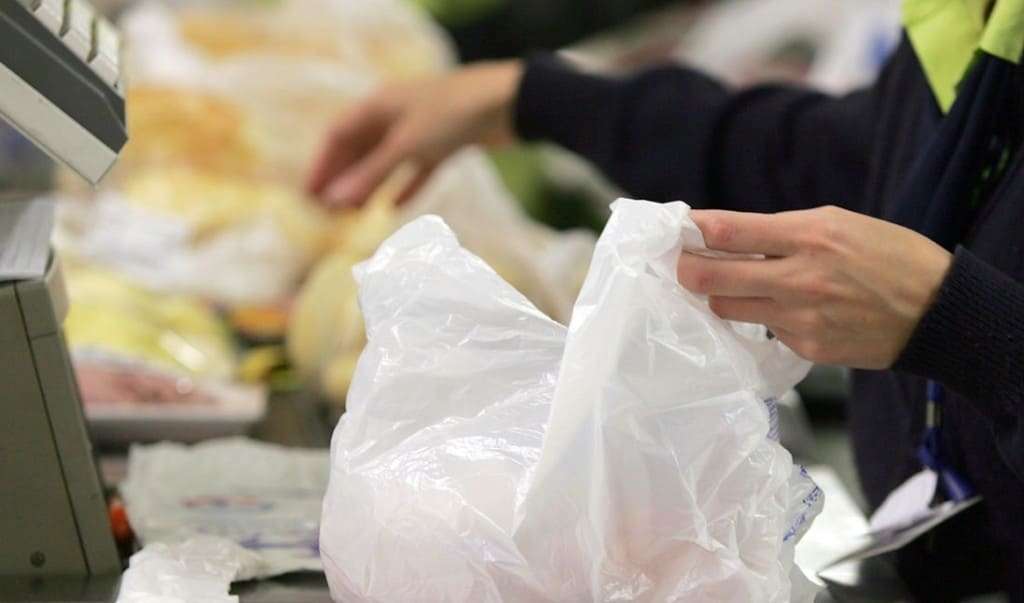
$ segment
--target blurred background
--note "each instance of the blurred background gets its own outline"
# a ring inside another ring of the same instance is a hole
[[[424,212],[438,213],[450,221],[462,240],[548,313],[564,322],[585,272],[591,248],[617,192],[582,161],[553,147],[523,145],[495,152],[469,150],[452,159],[411,205],[397,210],[386,184],[365,209],[326,215],[302,195],[303,174],[329,124],[355,100],[383,82],[433,75],[463,62],[558,50],[588,69],[613,72],[678,60],[700,66],[739,86],[767,80],[800,81],[838,94],[871,81],[898,39],[898,3],[879,0],[691,0],[238,0],[232,1],[114,0],[95,3],[123,28],[130,143],[113,173],[95,191],[80,184],[7,126],[0,126],[0,188],[59,199],[55,242],[64,262],[72,306],[66,328],[90,427],[101,451],[117,452],[133,442],[200,439],[242,433],[281,443],[324,445],[339,414],[364,337],[350,269],[400,224]],[[846,375],[839,369],[819,367],[786,405],[784,435],[796,452],[834,466],[853,494],[858,491],[843,428]],[[113,453],[106,468],[116,474],[119,456]]]
[[[793,80],[839,94],[871,82],[898,40],[898,2],[879,0],[242,0],[231,1],[113,0],[95,3],[122,27],[130,142],[117,166],[99,188],[90,189],[53,163],[13,130],[0,124],[0,189],[58,199],[55,243],[64,264],[71,306],[66,329],[88,422],[109,484],[124,477],[128,445],[165,440],[192,442],[240,433],[281,444],[326,447],[365,339],[351,269],[401,224],[424,212],[441,214],[463,241],[549,315],[566,322],[593,246],[617,191],[582,161],[557,148],[526,144],[493,152],[470,148],[450,160],[410,204],[395,208],[395,182],[384,185],[365,208],[328,215],[303,196],[304,173],[330,123],[357,99],[383,82],[429,76],[469,61],[558,50],[587,69],[614,73],[670,61],[697,65],[737,85]],[[819,366],[783,407],[783,439],[798,458],[832,467],[857,503],[861,502],[844,429],[845,372]]]

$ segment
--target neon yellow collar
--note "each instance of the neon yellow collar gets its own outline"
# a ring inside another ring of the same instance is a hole
[[[947,113],[955,100],[957,88],[979,50],[1017,64],[1024,49],[1024,0],[997,0],[986,19],[990,0],[903,0],[902,17],[908,36],[942,111]]]

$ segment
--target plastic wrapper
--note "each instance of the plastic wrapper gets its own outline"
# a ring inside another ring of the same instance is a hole
[[[236,360],[234,346],[226,326],[212,308],[195,298],[184,295],[161,295],[146,289],[123,277],[109,271],[71,262],[66,265],[65,277],[70,303],[70,310],[64,324],[65,332],[72,349],[141,361],[156,367],[187,375],[229,380],[234,374]]]
[[[147,0],[132,8],[122,20],[127,49],[126,68],[131,83],[129,104],[138,117],[129,116],[131,139],[125,153],[124,167],[129,169],[141,160],[159,158],[161,153],[173,162],[227,168],[230,172],[300,188],[313,156],[331,124],[346,107],[384,81],[437,73],[455,63],[444,33],[410,4],[396,0],[288,0],[255,6],[250,2],[184,2]],[[216,147],[220,135],[234,152],[223,156],[206,152],[211,143]],[[205,115],[194,112],[203,104],[210,109]]]
[[[64,270],[71,307],[64,324],[80,393],[93,436],[103,442],[172,438],[190,440],[240,433],[263,416],[266,406],[265,388],[236,383],[237,356],[228,328],[210,306],[191,296],[156,294],[112,272],[68,262]]]
[[[188,2],[151,0],[133,5],[123,16],[129,140],[121,160],[97,194],[65,181],[64,191],[90,200],[64,212],[64,250],[113,269],[157,291],[194,294],[231,307],[271,306],[291,296],[316,260],[336,249],[348,253],[363,246],[349,216],[334,217],[319,209],[301,190],[308,168],[330,125],[353,102],[382,81],[438,71],[454,62],[443,34],[415,9],[397,0],[292,0],[254,5],[250,2]]]
[[[207,91],[182,87],[134,85],[127,90],[126,101],[131,110],[127,115],[130,138],[112,175],[114,181],[124,174],[155,166],[171,169],[185,167],[220,174],[254,177],[266,163],[256,123],[237,103],[226,97]]]
[[[104,191],[91,200],[68,199],[58,207],[57,248],[82,260],[114,270],[155,291],[198,296],[228,306],[267,304],[278,302],[295,290],[309,266],[330,247],[331,222],[306,199],[283,188],[184,170],[149,170],[127,178],[120,192]]]
[[[319,511],[328,473],[328,456],[325,450],[287,448],[240,438],[207,441],[193,446],[168,443],[132,447],[129,457],[128,474],[120,489],[131,525],[143,545],[177,545],[201,537],[212,537],[233,543],[226,551],[239,565],[227,581],[266,577],[297,571],[318,571],[322,567],[318,551]]]
[[[546,316],[481,260],[461,247],[453,232],[437,217],[423,217],[400,229],[356,273],[369,341],[357,367],[347,407],[332,439],[331,476],[323,506],[320,548],[333,598],[339,601],[788,601],[806,581],[793,563],[793,547],[820,507],[822,494],[773,437],[773,397],[795,384],[810,367],[760,327],[731,324],[714,317],[705,300],[679,287],[674,273],[682,249],[703,249],[702,238],[685,205],[619,201],[597,247],[568,329]]]
[[[240,59],[219,67],[216,73],[193,83],[135,83],[127,90],[129,141],[118,164],[106,181],[106,187],[118,186],[124,178],[144,169],[191,169],[250,182],[268,182],[297,191],[301,188],[308,167],[333,121],[353,102],[370,90],[371,81],[319,63],[304,63],[283,58],[266,56]]]
[[[391,79],[412,76],[438,70],[454,62],[454,52],[440,29],[411,3],[400,0],[286,0],[258,5],[244,1],[211,3],[204,0],[148,0],[133,8],[122,22],[130,42],[144,42],[146,47],[134,53],[129,64],[132,73],[170,78],[192,77],[210,66],[252,56],[273,56],[308,62],[318,61],[330,64],[335,70]],[[169,61],[167,53],[181,57]]]
[[[129,567],[123,575],[117,599],[117,603],[238,603],[238,597],[229,594],[231,582],[261,565],[259,557],[226,539],[209,536],[199,536],[179,543],[149,545],[131,557]]]

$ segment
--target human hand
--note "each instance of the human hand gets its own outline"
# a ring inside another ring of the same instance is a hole
[[[513,139],[512,109],[523,66],[517,61],[476,64],[442,77],[384,87],[348,111],[331,130],[308,178],[307,187],[309,193],[331,207],[362,205],[371,194],[399,165],[410,164],[416,173],[400,196],[400,201],[409,197],[427,180],[435,167],[464,145],[477,143],[494,144]]]
[[[697,209],[691,214],[710,249],[745,254],[762,254],[766,259],[714,259],[683,252],[678,264],[678,281],[690,291],[708,295],[711,309],[720,317],[734,321],[763,324],[799,355],[814,362],[870,369],[885,369],[896,361],[924,313],[932,303],[953,259],[950,253],[922,235],[897,225],[835,207],[771,214],[759,214]]]

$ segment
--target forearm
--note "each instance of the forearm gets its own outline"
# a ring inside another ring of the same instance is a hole
[[[678,66],[655,68],[624,79],[581,74],[553,57],[541,56],[528,61],[517,97],[514,123],[522,138],[550,140],[586,158],[631,195],[661,201],[680,199],[696,206],[767,212],[804,208],[829,203],[858,209],[867,164],[869,130],[861,124],[870,109],[870,97],[864,94],[838,99],[796,88],[774,86],[734,92],[700,72]]]
[[[557,144],[587,159],[612,181],[633,196],[656,201],[684,200],[695,205],[705,205],[709,197],[709,151],[715,124],[712,107],[728,94],[719,84],[694,72],[676,68],[654,69],[624,79],[582,73],[551,56],[537,56],[527,62],[516,103],[515,122],[518,135],[528,140],[546,140]],[[692,108],[688,117],[686,100],[698,96],[706,100],[698,116]]]

